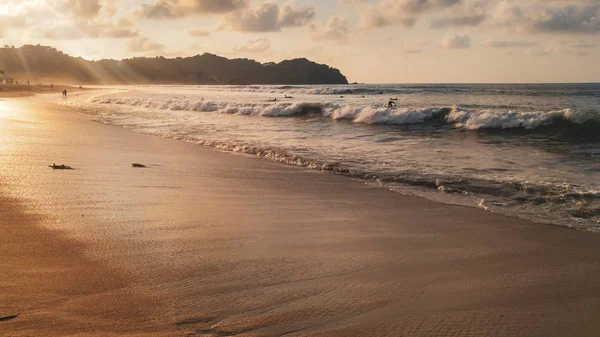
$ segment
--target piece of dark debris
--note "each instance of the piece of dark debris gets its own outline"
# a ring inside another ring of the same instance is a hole
[[[7,321],[15,319],[20,315],[18,314],[14,315],[8,316],[3,317],[0,317],[0,322],[5,321]]]
[[[58,170],[73,170],[73,168],[69,166],[62,164],[64,165],[56,165],[54,162],[51,166],[50,164],[49,167]]]

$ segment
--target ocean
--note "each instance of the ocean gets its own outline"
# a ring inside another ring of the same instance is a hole
[[[485,209],[510,216],[600,232],[600,84],[495,84],[369,85],[357,84],[338,86],[137,86],[103,87],[101,91],[78,93],[61,102],[75,107],[97,121],[128,128],[143,133],[172,138],[224,150],[253,155],[267,160],[345,175],[372,185],[441,202]],[[386,103],[392,98],[398,107],[389,108]]]

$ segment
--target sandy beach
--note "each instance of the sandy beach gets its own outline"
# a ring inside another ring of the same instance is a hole
[[[176,140],[139,134],[127,129],[97,123],[67,107],[38,103],[35,99],[0,99],[0,318],[20,314],[14,319],[0,321],[0,336],[436,336],[597,336],[600,330],[600,238],[597,234],[510,218],[477,209],[447,205],[397,193],[332,174],[277,164],[248,156],[225,153]],[[51,163],[71,165],[75,170],[52,170]],[[143,170],[130,167],[135,161],[149,166]]]
[[[18,85],[0,84],[0,98],[4,98],[25,97],[32,96],[38,94],[44,94],[53,93],[60,94],[63,90],[67,90],[69,94],[72,93],[84,91],[89,89],[66,85],[55,85],[52,87],[49,85],[30,85],[22,84]]]

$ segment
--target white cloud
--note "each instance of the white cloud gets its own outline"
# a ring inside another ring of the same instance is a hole
[[[252,7],[232,12],[225,15],[219,29],[224,30],[226,29],[231,30],[245,32],[270,32],[279,31],[284,27],[292,27],[303,26],[309,23],[316,15],[313,6],[306,6],[294,9],[289,5],[281,7],[276,3],[268,2]]]
[[[501,0],[491,12],[491,19],[493,25],[520,32],[558,34],[595,34],[600,33],[600,4],[596,1],[541,1],[520,2],[512,0]]]
[[[349,38],[350,30],[348,21],[345,17],[339,16],[333,16],[328,19],[327,25],[315,24],[311,24],[311,29],[313,38],[317,39],[330,40],[334,40],[343,43],[348,42]]]
[[[542,17],[537,20],[534,24],[534,28],[541,31],[550,32],[577,33],[600,33],[600,4],[580,5],[582,6],[573,5],[557,8],[550,8],[545,11]]]
[[[142,4],[139,14],[143,17],[153,19],[170,19],[188,16],[196,14],[219,14],[226,13],[248,7],[249,0],[156,0],[151,4]]]
[[[360,16],[361,26],[365,28],[373,28],[396,25],[407,26],[413,26],[416,22],[418,16],[426,12],[452,7],[461,2],[461,0],[383,0],[373,5],[360,9]]]
[[[85,18],[89,18],[97,16],[102,8],[107,2],[103,0],[51,0],[51,2],[54,6],[60,10],[72,12],[74,16]]]

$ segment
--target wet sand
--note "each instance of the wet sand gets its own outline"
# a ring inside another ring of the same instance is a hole
[[[317,336],[596,336],[600,330],[600,237],[595,234],[509,218],[475,209],[441,204],[399,194],[339,176],[276,164],[246,156],[224,153],[175,140],[137,134],[128,130],[93,122],[67,108],[31,102],[0,100],[0,231],[1,266],[0,281],[0,317],[21,313],[17,319],[0,322],[0,335],[86,335]],[[46,166],[53,163],[74,166],[74,171],[56,171]],[[133,161],[147,164],[145,169],[131,168]]]

